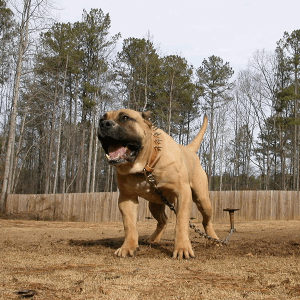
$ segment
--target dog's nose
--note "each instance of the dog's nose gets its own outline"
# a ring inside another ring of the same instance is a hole
[[[103,129],[107,128],[105,129],[107,129],[114,126],[114,122],[110,120],[104,120],[100,122],[100,127]]]

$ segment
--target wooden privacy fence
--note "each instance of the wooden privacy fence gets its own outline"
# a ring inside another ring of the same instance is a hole
[[[80,221],[89,222],[117,222],[122,220],[118,207],[118,192],[112,193],[59,194],[49,194],[45,195],[39,194],[35,195],[13,194],[8,196],[7,207],[7,213],[13,215],[20,215],[42,220]],[[300,214],[299,201],[300,193],[293,191],[225,191],[219,192],[210,192],[210,196],[214,212],[213,222],[222,222],[228,220],[228,213],[222,210],[226,208],[236,208],[240,209],[235,215],[235,220],[239,221],[262,220],[292,220],[300,219]],[[148,208],[148,202],[141,198],[139,202],[139,210],[138,221],[145,221],[152,218]],[[194,203],[193,205],[191,215],[195,222],[201,222],[202,218]],[[172,222],[176,217],[166,208]]]

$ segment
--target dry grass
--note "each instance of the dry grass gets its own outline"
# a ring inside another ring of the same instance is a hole
[[[160,245],[150,247],[141,242],[140,250],[134,258],[120,259],[114,257],[113,253],[123,242],[123,228],[121,223],[74,223],[10,220],[0,219],[1,240],[0,245],[0,299],[18,299],[22,297],[15,292],[33,290],[36,294],[31,299],[149,299],[300,299],[300,221],[252,222],[236,224],[237,231],[228,246],[220,247],[208,244],[194,233],[190,235],[197,258],[189,260],[172,260],[172,256],[174,224],[170,224]],[[154,230],[155,222],[139,223],[140,241]],[[227,234],[228,224],[215,224],[217,233],[223,237]]]

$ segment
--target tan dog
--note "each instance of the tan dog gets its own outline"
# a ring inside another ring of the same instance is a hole
[[[175,246],[172,258],[186,258],[195,257],[189,238],[189,220],[192,201],[196,204],[203,217],[203,225],[206,233],[212,237],[217,238],[211,222],[212,209],[209,197],[207,177],[200,164],[199,159],[196,153],[200,145],[207,126],[207,117],[205,116],[201,130],[193,141],[186,147],[179,145],[167,134],[161,130],[155,130],[149,120],[151,112],[141,113],[127,109],[117,111],[111,111],[104,114],[99,123],[98,136],[107,155],[108,162],[117,167],[117,180],[120,193],[119,200],[119,208],[122,214],[125,232],[125,239],[123,245],[114,254],[120,257],[133,256],[138,248],[138,233],[136,228],[138,208],[138,196],[149,201],[149,208],[153,216],[157,221],[157,228],[147,241],[151,243],[156,243],[160,241],[167,224],[167,217],[165,213],[165,205],[146,179],[144,172],[145,169],[153,174],[159,188],[168,201],[174,204],[177,212],[175,232]]]

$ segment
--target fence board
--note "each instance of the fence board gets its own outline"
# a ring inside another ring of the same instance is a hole
[[[96,222],[117,222],[122,221],[121,215],[118,208],[118,193],[94,193],[92,194],[83,193],[77,194],[21,195],[19,194],[9,195],[7,202],[7,214],[26,215],[39,219],[50,220],[75,221]],[[235,215],[236,221],[265,220],[285,220],[300,219],[300,213],[299,202],[300,193],[295,191],[216,191],[210,192],[210,196],[214,213],[213,222],[227,222],[229,218],[228,213],[222,210],[226,208],[238,208],[239,210]],[[143,221],[147,220],[152,217],[148,207],[148,202],[140,197],[138,220]],[[194,203],[190,213],[194,222],[202,222],[202,217]],[[167,213],[171,222],[176,220],[174,214],[167,209]]]

